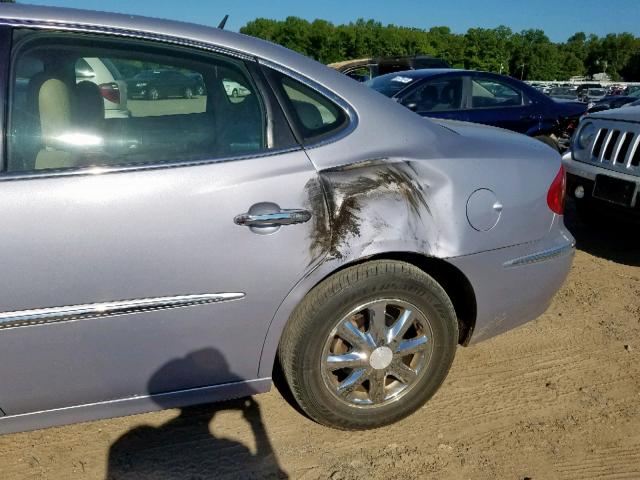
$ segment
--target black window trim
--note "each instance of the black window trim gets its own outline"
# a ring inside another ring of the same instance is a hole
[[[5,81],[4,89],[0,93],[0,101],[5,100],[4,108],[0,110],[0,161],[0,182],[7,181],[64,177],[140,171],[198,166],[268,157],[301,150],[303,145],[299,143],[290,146],[240,155],[192,160],[163,162],[143,164],[125,164],[110,166],[96,166],[11,172],[7,172],[7,146],[5,141],[8,130],[9,92],[10,74],[14,57],[14,50],[19,46],[10,41],[0,45],[0,61],[5,54],[5,77],[0,79],[0,88]],[[266,140],[270,140],[269,128],[273,123],[269,115],[276,108],[280,109],[280,105],[275,101],[270,88],[266,87],[263,79],[255,74],[260,68],[259,58],[215,45],[187,40],[161,35],[94,26],[72,25],[61,23],[45,23],[16,20],[0,19],[0,40],[4,31],[12,40],[14,31],[18,29],[40,30],[43,35],[70,34],[95,34],[109,42],[117,39],[147,41],[153,42],[160,48],[182,47],[194,50],[194,54],[202,54],[213,53],[234,58],[242,61],[263,98],[267,125]]]
[[[5,139],[6,137],[6,121],[8,114],[8,94],[10,67],[10,57],[12,45],[12,36],[11,27],[0,25],[0,172],[4,171],[6,166],[7,156]]]

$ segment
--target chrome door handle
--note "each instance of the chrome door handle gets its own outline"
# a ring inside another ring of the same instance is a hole
[[[234,223],[238,225],[252,227],[272,227],[302,223],[306,222],[311,218],[311,214],[309,211],[302,209],[284,209],[277,212],[262,214],[254,214],[246,213],[238,215],[234,218]]]

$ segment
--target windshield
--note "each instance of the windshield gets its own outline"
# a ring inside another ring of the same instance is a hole
[[[409,76],[389,74],[384,76],[374,78],[365,82],[365,85],[389,97],[393,97],[397,93],[416,81],[419,79],[409,77]]]

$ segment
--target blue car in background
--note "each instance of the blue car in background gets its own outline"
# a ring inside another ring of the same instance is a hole
[[[427,69],[392,73],[369,80],[366,85],[393,99],[422,116],[458,120],[485,124],[503,128],[535,137],[558,150],[563,150],[568,147],[569,139],[581,116],[585,113],[587,106],[579,102],[558,102],[521,81],[501,75],[484,72],[450,69]]]

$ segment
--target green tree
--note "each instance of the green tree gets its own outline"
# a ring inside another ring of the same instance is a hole
[[[566,80],[572,76],[590,74],[606,71],[615,79],[640,80],[640,39],[629,33],[610,34],[602,38],[582,32],[574,33],[565,43],[552,43],[542,30],[532,29],[516,33],[504,25],[493,29],[471,28],[464,34],[453,33],[448,26],[433,26],[428,29],[410,28],[394,25],[383,25],[375,20],[359,19],[348,24],[336,25],[318,18],[312,22],[296,17],[289,17],[281,21],[259,18],[249,22],[241,28],[240,32],[280,44],[325,63],[367,57],[430,54],[448,61],[454,67],[499,72],[519,78],[534,80]]]
[[[511,54],[511,48],[510,41],[512,36],[512,32],[508,27],[501,26],[495,29],[487,29],[477,28],[468,30],[465,36],[465,48],[464,52],[465,58],[464,62],[465,68],[470,69],[495,72],[500,73],[508,71]]]

